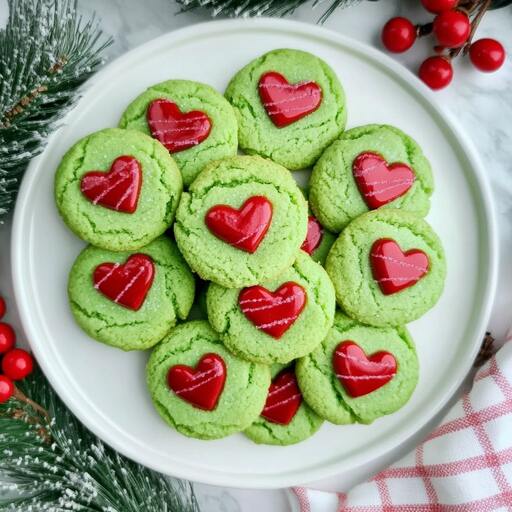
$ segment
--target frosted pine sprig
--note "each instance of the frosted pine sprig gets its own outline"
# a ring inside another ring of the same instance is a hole
[[[0,223],[13,206],[20,180],[30,159],[42,151],[48,135],[56,129],[57,124],[76,97],[76,90],[101,62],[101,53],[112,40],[103,38],[95,19],[84,20],[77,13],[75,0],[8,0],[9,15],[6,27],[0,31]]]
[[[249,17],[258,16],[284,16],[290,14],[296,9],[310,0],[245,0],[241,1],[237,0],[177,0],[177,3],[181,5],[182,10],[186,11],[199,8],[205,8],[211,10],[213,16]],[[326,6],[320,20],[322,22],[326,20],[338,7],[347,7],[361,0],[314,0],[313,7],[324,3]]]
[[[0,406],[0,510],[12,512],[51,512],[78,511],[129,512],[195,512],[199,510],[190,484],[160,475],[125,458],[106,446],[83,426],[70,412],[58,398],[41,373],[37,371],[22,383],[23,389],[17,392],[17,397]],[[39,404],[40,408],[29,400],[27,396]]]

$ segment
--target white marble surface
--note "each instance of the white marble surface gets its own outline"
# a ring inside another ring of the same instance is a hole
[[[449,88],[436,95],[443,107],[454,114],[476,146],[484,160],[493,189],[500,235],[500,277],[495,305],[489,328],[497,338],[501,338],[512,322],[512,267],[509,256],[512,250],[512,59],[508,59],[501,71],[493,75],[485,75],[475,72],[466,60],[456,62],[456,77]],[[79,0],[79,7],[86,15],[96,10],[105,32],[115,37],[115,44],[109,49],[108,56],[113,58],[150,39],[177,28],[209,19],[208,13],[189,13],[176,15],[178,8],[173,0]],[[410,15],[417,21],[427,20],[429,16],[418,7],[419,1],[382,0],[376,3],[364,2],[347,10],[335,13],[326,23],[327,27],[372,45],[377,45],[381,27],[388,18],[399,13]],[[256,512],[267,511],[278,512],[290,510],[286,494],[280,491],[248,491],[195,485],[203,512]],[[487,14],[477,35],[497,37],[512,53],[512,7]],[[317,484],[318,487],[333,487],[344,489],[368,477],[400,455],[409,446],[405,446],[388,456],[349,475],[342,475],[330,482]],[[12,304],[12,289],[10,280],[9,243],[10,221],[0,228],[0,292]],[[413,71],[428,54],[429,41],[423,40],[409,53],[397,58]],[[309,4],[301,8],[290,18],[315,23],[325,3],[312,11]],[[5,19],[6,0],[0,0],[0,27]],[[19,327],[17,317],[11,310],[9,320]]]

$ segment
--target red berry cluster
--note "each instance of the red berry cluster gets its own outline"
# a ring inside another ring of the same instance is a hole
[[[0,322],[0,358],[1,362],[0,387],[0,403],[4,403],[12,397],[15,390],[13,381],[22,380],[32,372],[34,364],[32,356],[24,350],[15,347],[16,341],[16,336],[14,330],[8,323]],[[0,296],[0,320],[5,315],[6,307],[4,299]]]
[[[425,25],[415,25],[405,17],[396,17],[389,20],[382,30],[382,41],[385,48],[394,53],[400,53],[410,49],[418,37],[425,36],[432,33],[438,43],[434,48],[437,54],[426,59],[419,68],[419,77],[430,87],[435,90],[446,87],[451,81],[453,77],[452,58],[462,50],[464,54],[469,53],[470,60],[477,69],[486,72],[493,72],[501,67],[505,59],[505,50],[501,43],[493,39],[486,38],[473,42],[471,40],[475,30],[486,9],[485,3],[478,0],[420,0],[424,8],[435,15],[433,22]],[[473,22],[470,17],[475,13]]]

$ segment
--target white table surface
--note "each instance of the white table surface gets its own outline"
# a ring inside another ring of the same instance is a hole
[[[454,114],[479,151],[488,171],[488,176],[493,188],[500,240],[500,264],[498,290],[493,313],[488,327],[499,340],[512,323],[512,267],[509,256],[512,249],[512,57],[498,73],[486,76],[473,70],[467,59],[457,59],[455,66],[455,79],[449,88],[436,94],[441,106]],[[208,12],[192,12],[176,15],[178,7],[173,0],[79,0],[79,9],[86,14],[96,11],[99,16],[103,30],[115,38],[115,43],[108,51],[109,60],[163,33],[191,24],[209,20]],[[380,29],[387,19],[400,13],[410,16],[416,21],[426,21],[430,18],[418,5],[420,0],[381,0],[377,2],[365,2],[346,10],[338,10],[324,26],[372,45],[379,45]],[[196,491],[204,512],[280,512],[289,510],[287,494],[282,491],[255,491],[221,488],[195,484]],[[342,475],[327,482],[314,483],[319,488],[346,490],[355,483],[366,479],[411,448],[409,443],[382,458],[351,473]],[[512,54],[512,6],[486,14],[477,36],[497,37]],[[10,271],[9,250],[10,220],[0,227],[0,292],[12,306],[13,298]],[[414,72],[428,54],[430,41],[421,40],[409,53],[396,57]],[[297,10],[292,19],[315,23],[328,1],[311,11],[310,3]],[[5,22],[7,9],[5,0],[0,0],[0,28]],[[11,307],[8,318],[21,332],[18,318]]]

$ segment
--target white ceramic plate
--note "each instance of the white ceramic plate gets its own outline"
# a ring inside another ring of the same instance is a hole
[[[17,204],[12,245],[14,283],[19,309],[30,344],[49,380],[66,404],[92,431],[124,455],[162,472],[201,482],[238,487],[281,487],[322,479],[365,463],[399,445],[432,418],[458,387],[473,361],[488,319],[495,284],[496,266],[495,231],[488,188],[474,151],[451,121],[437,108],[430,92],[409,72],[379,52],[322,28],[288,21],[260,20],[211,22],[170,33],[128,53],[94,77],[77,107],[65,118],[65,125],[51,140],[44,154],[30,165]],[[125,353],[92,341],[76,325],[69,310],[66,292],[68,271],[83,245],[60,221],[53,199],[53,174],[64,152],[80,137],[104,127],[115,126],[125,106],[150,84],[176,77],[208,82],[222,92],[231,76],[247,62],[268,50],[284,47],[298,48],[312,52],[326,60],[338,74],[348,94],[348,127],[369,123],[392,123],[416,138],[433,164],[436,186],[429,220],[442,239],[447,254],[448,274],[445,291],[437,306],[420,320],[410,326],[418,348],[421,370],[420,382],[410,402],[400,411],[370,425],[335,426],[327,424],[310,440],[291,447],[257,446],[241,435],[217,441],[205,442],[186,438],[167,427],[154,410],[145,387],[144,370],[147,353]]]

